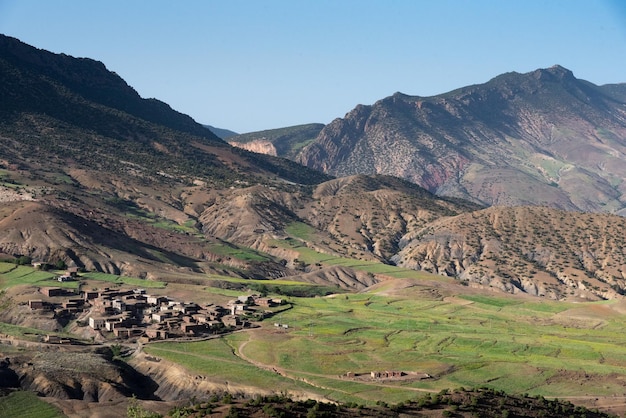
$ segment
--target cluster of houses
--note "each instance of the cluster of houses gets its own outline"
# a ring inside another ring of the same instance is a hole
[[[45,288],[40,291],[49,298],[62,297],[62,302],[45,302],[41,300],[29,300],[28,304],[31,310],[46,309],[53,309],[58,317],[76,315],[88,311],[89,315],[85,325],[101,333],[107,333],[117,338],[136,338],[146,341],[185,337],[202,336],[250,326],[250,319],[262,319],[272,314],[267,308],[283,304],[283,300],[269,298],[258,295],[243,295],[224,306],[212,304],[201,306],[193,302],[186,303],[174,300],[166,296],[148,295],[144,289],[136,289],[128,290],[107,288],[100,290],[76,292],[72,290],[57,288]]]

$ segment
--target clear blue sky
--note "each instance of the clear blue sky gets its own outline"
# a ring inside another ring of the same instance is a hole
[[[235,0],[93,0],[0,0],[0,32],[42,49],[100,60],[137,90],[142,97],[159,99],[198,121],[241,133],[313,122],[328,123],[360,104],[371,104],[398,91],[412,95],[430,96],[471,84],[483,83],[503,72],[526,72],[559,64],[573,71],[577,77],[599,84],[626,82],[626,0]]]

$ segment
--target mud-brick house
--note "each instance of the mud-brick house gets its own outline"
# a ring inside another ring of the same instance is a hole
[[[142,310],[143,314],[143,317],[142,322],[149,323],[153,322],[154,320],[155,322],[157,321],[153,319],[152,314],[157,312],[159,311],[154,308],[146,308]]]
[[[152,316],[152,320],[160,323],[165,321],[173,316],[173,312],[168,310],[164,311],[161,311],[152,313],[151,318]]]
[[[204,313],[211,320],[217,320],[219,319],[223,316],[229,313],[228,309],[218,305],[211,305],[213,306],[209,306],[205,309],[200,311],[199,313]]]
[[[36,299],[38,300],[29,300],[28,303],[29,307],[31,310],[35,310],[44,309],[44,302],[40,299]]]
[[[144,300],[132,298],[128,298],[126,299],[125,300],[125,310],[137,314],[143,311],[147,306],[147,302]]]
[[[208,330],[205,324],[204,324],[183,323],[182,325],[181,323],[181,331],[187,334],[197,335],[200,334],[204,333]]]
[[[252,309],[247,305],[241,304],[231,304],[233,305],[229,305],[230,313],[230,315],[244,314],[248,311]]]
[[[251,295],[242,295],[237,298],[236,303],[247,304],[253,304],[254,302],[254,297]]]
[[[151,305],[155,306],[159,306],[163,304],[167,304],[169,300],[168,297],[164,296],[157,296],[147,295],[146,298],[148,304]]]
[[[198,313],[190,315],[192,319],[193,317],[193,321],[202,324],[207,323],[210,319],[208,318],[206,314]]]
[[[65,273],[65,276],[68,276],[74,278],[78,276],[79,268],[74,266],[72,267],[68,267]]]
[[[169,333],[165,330],[160,328],[154,328],[150,327],[145,329],[145,336],[149,338],[150,340],[159,339],[166,339],[169,337]]]
[[[49,334],[44,337],[44,342],[52,344],[70,344],[71,340],[66,338],[62,338],[58,336],[54,335],[49,335]]]
[[[107,318],[105,321],[105,329],[108,331],[112,331],[116,328],[121,328],[125,326],[124,321],[122,318]]]
[[[172,310],[177,311],[187,315],[196,313],[200,310],[200,306],[195,303],[180,303],[172,305]]]
[[[222,321],[225,326],[230,326],[235,327],[243,325],[243,322],[241,318],[235,315],[227,315],[223,317],[222,316]]]
[[[81,293],[84,300],[87,301],[97,299],[99,296],[99,292],[97,291],[82,291]]]
[[[83,299],[76,298],[72,298],[62,303],[62,307],[66,309],[74,309],[79,310],[83,307],[84,303]]]
[[[44,294],[45,295],[49,297],[56,297],[61,296],[74,295],[74,292],[71,290],[55,287],[52,287],[43,289],[42,290]]]
[[[372,371],[370,374],[372,379],[378,379],[397,378],[405,375],[407,374],[401,371]]]
[[[216,320],[212,320],[207,322],[206,323],[207,328],[212,331],[221,329],[224,325],[221,321]]]
[[[162,325],[169,330],[180,329],[181,320],[180,319],[176,317],[177,318],[168,318],[161,322]]]
[[[66,301],[61,304],[62,309],[68,312],[69,313],[74,314],[79,312],[83,310],[82,309],[79,305],[78,303],[70,301]]]
[[[127,338],[138,337],[142,335],[143,335],[144,331],[142,328],[130,328],[118,327],[120,328],[115,328],[113,331],[114,335],[119,338]]]
[[[265,297],[260,297],[255,300],[255,302],[258,306],[267,307],[272,307],[277,305],[274,301],[273,299]]]
[[[117,311],[120,312],[124,312],[126,309],[126,303],[121,299],[114,299],[112,302],[111,306]]]

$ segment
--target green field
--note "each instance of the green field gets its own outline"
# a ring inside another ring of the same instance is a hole
[[[402,298],[366,294],[333,296],[333,298],[293,298],[294,308],[270,319],[267,332],[245,332],[199,343],[157,344],[146,348],[148,352],[178,362],[195,371],[210,376],[261,385],[265,378],[272,387],[284,388],[290,378],[294,382],[306,381],[318,392],[340,401],[360,400],[369,403],[384,399],[388,402],[398,402],[414,398],[424,391],[436,392],[448,388],[485,386],[510,393],[553,397],[622,395],[624,391],[621,379],[605,377],[626,375],[626,337],[623,333],[626,321],[621,315],[610,315],[602,319],[584,318],[574,321],[566,314],[580,309],[582,305],[545,301],[532,301],[503,297],[469,296],[456,302],[408,295]],[[348,372],[364,373],[386,370],[428,373],[432,379],[385,383],[359,382],[338,377]],[[244,361],[245,358],[268,367],[280,369],[284,376],[277,376]],[[595,378],[596,384],[582,384],[571,376],[580,372]],[[288,323],[289,330],[272,329],[271,322]],[[589,303],[582,308],[592,310],[607,304]],[[228,374],[231,364],[237,364],[237,373]]]
[[[29,266],[20,266],[10,263],[0,262],[0,288],[6,288],[18,285],[35,285],[44,287],[48,286],[53,287],[78,288],[79,284],[77,281],[69,282],[59,282],[54,278],[58,275],[54,272],[37,270]]]
[[[20,266],[10,263],[0,262],[0,288],[6,288],[18,285],[30,285],[56,287],[60,287],[76,289],[80,286],[80,281],[59,282],[54,278],[61,273],[52,271],[41,271],[28,266]],[[97,272],[91,272],[87,273],[82,273],[78,279],[82,278],[132,286],[151,288],[162,288],[166,286],[165,282],[157,281],[152,281]]]
[[[58,409],[37,397],[35,393],[24,391],[17,391],[9,394],[9,395],[0,397],[0,417],[38,418],[61,418],[66,417]]]
[[[104,273],[96,272],[89,272],[87,273],[83,273],[79,276],[82,278],[112,283],[117,284],[123,284],[131,286],[141,287],[146,288],[164,288],[166,284],[165,282],[157,281],[153,281],[141,279],[122,276]]]
[[[260,262],[267,261],[272,258],[268,255],[246,247],[230,245],[225,243],[223,244],[213,244],[209,246],[211,252],[217,255],[225,257],[230,257],[241,260],[246,261],[255,261]]]

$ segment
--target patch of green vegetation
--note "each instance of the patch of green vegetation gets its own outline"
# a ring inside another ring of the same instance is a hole
[[[342,293],[345,291],[337,287],[325,286],[310,283],[287,280],[263,280],[247,279],[214,275],[208,275],[207,280],[210,287],[206,289],[211,293],[220,294],[227,296],[235,296],[240,295],[244,289],[249,290],[266,295],[278,295],[283,296],[306,297],[323,296],[335,293]],[[227,288],[232,290],[225,291]]]
[[[207,278],[211,280],[215,280],[234,283],[251,284],[259,284],[285,286],[295,285],[298,286],[316,286],[315,284],[297,281],[292,280],[278,279],[267,280],[247,279],[236,277],[225,276],[217,275],[208,275]]]
[[[70,185],[74,183],[73,179],[69,176],[63,173],[57,173],[54,177],[53,181],[58,184],[66,184]]]
[[[155,214],[140,207],[134,202],[130,200],[119,198],[111,198],[106,200],[107,203],[121,211],[127,218],[137,219],[150,224],[155,227],[171,231],[182,233],[194,233],[198,231],[193,226],[196,222],[188,223],[181,225],[175,222],[165,218],[159,217]]]
[[[540,156],[542,157],[534,158],[534,163],[538,165],[544,172],[548,178],[559,179],[561,171],[569,166],[569,165],[561,161],[552,158],[548,158],[544,156]]]
[[[261,262],[271,260],[271,256],[249,248],[226,243],[225,242],[221,244],[215,244],[208,246],[211,253],[225,257],[230,257],[245,261],[250,261]]]
[[[61,336],[66,337],[70,337],[71,335],[62,333],[50,332],[34,328],[20,326],[8,323],[0,322],[0,333],[1,333],[13,336],[32,341],[39,341],[40,337],[48,334]]]
[[[509,298],[500,298],[478,295],[461,295],[460,298],[482,304],[497,307],[499,308],[512,305],[516,305],[520,303],[520,302],[513,300]]]
[[[311,237],[315,232],[314,228],[302,222],[293,222],[285,228],[285,232],[289,235],[295,238],[305,241],[310,241]]]
[[[86,273],[82,273],[81,277],[88,279],[107,282],[118,284],[120,285],[123,284],[131,286],[153,288],[164,288],[167,284],[164,282],[147,280],[136,278],[127,277],[104,273],[96,272],[90,272]]]
[[[152,224],[155,227],[163,229],[180,233],[184,233],[195,234],[199,232],[195,227],[195,220],[189,220],[182,224],[182,225],[170,220],[163,218],[156,218]]]
[[[284,296],[307,297],[324,296],[337,293],[342,293],[346,292],[338,287],[323,286],[301,283],[297,285],[285,285],[275,284],[272,282],[267,283],[258,283],[250,284],[249,288],[254,291],[264,294],[272,294]]]
[[[26,391],[16,391],[4,396],[0,397],[0,415],[6,417],[35,418],[62,418],[66,416],[60,410],[39,398],[35,393]]]
[[[526,310],[532,312],[536,311],[539,312],[554,313],[558,313],[570,309],[571,305],[563,303],[559,303],[548,301],[543,302],[533,303],[528,302],[522,305],[523,310]]]
[[[163,263],[168,264],[177,264],[172,260],[170,258],[166,253],[157,249],[146,249],[147,252],[155,259]]]
[[[229,297],[235,298],[241,295],[243,291],[239,290],[236,290],[226,289],[214,287],[207,287],[203,290],[207,292],[207,293]]]
[[[0,262],[0,274],[8,272],[16,268],[16,264],[12,263],[4,262]]]

